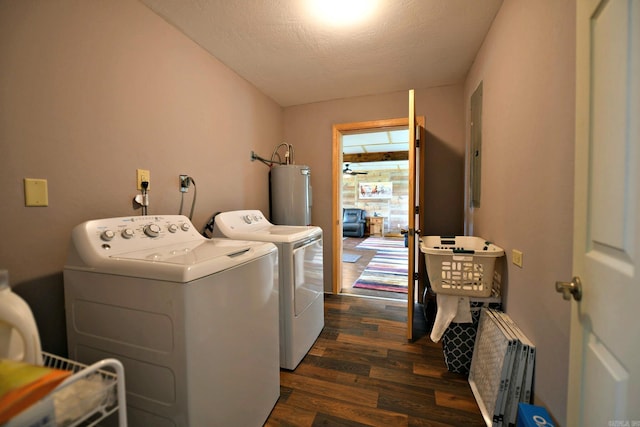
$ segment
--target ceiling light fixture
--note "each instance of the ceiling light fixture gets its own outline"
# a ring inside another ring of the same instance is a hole
[[[378,4],[378,0],[309,0],[309,4],[312,14],[322,21],[335,26],[341,26],[352,25],[364,21],[373,14]]]

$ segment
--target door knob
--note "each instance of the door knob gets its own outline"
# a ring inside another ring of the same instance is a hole
[[[572,295],[576,301],[580,301],[582,296],[582,288],[581,281],[579,277],[573,277],[572,282],[563,282],[559,281],[555,283],[555,288],[558,293],[562,293],[565,300],[570,300]]]

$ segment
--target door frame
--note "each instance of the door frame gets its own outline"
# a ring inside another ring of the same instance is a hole
[[[356,122],[333,125],[332,162],[332,225],[332,238],[333,242],[332,253],[333,254],[332,291],[335,294],[340,294],[342,287],[342,254],[343,250],[342,239],[342,196],[341,198],[343,158],[342,139],[343,134],[365,131],[381,130],[391,128],[404,127],[408,127],[408,118],[399,118]]]
[[[341,293],[342,281],[342,254],[343,250],[342,239],[342,190],[342,175],[343,161],[342,138],[344,134],[363,131],[381,130],[391,128],[408,127],[409,122],[408,117],[347,123],[333,125],[332,160],[332,231],[332,293],[337,294]],[[424,178],[424,157],[421,153],[419,176]],[[421,130],[424,129],[425,118],[418,115],[417,120]],[[422,200],[424,194],[422,190],[419,199],[420,213],[422,214],[423,205]],[[421,132],[420,139],[424,142],[424,136]]]

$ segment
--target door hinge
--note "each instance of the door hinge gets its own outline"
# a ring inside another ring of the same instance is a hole
[[[421,212],[419,210],[419,206],[420,205],[414,207],[414,214],[417,215]]]
[[[416,125],[415,134],[415,147],[418,148],[420,147],[420,126],[418,125]]]

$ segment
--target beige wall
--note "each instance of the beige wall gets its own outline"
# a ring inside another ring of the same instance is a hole
[[[284,113],[285,141],[295,146],[297,163],[309,165],[312,171],[311,180],[313,191],[312,221],[324,230],[325,261],[324,265],[325,291],[331,292],[332,274],[331,248],[332,178],[332,125],[337,124],[404,117],[408,116],[408,90],[384,95],[359,97],[309,104],[285,108]],[[465,149],[464,126],[464,101],[462,84],[443,87],[415,90],[416,115],[425,116],[427,133],[425,147],[427,155],[426,168],[427,186],[423,189],[426,199],[426,226],[423,234],[462,234],[463,226],[464,153]]]
[[[566,417],[570,306],[554,289],[555,280],[570,280],[572,271],[573,173],[575,69],[575,2],[571,0],[547,0],[534,2],[507,1],[503,5],[468,76],[465,87],[465,100],[469,99],[479,82],[483,81],[483,143],[481,207],[467,214],[475,234],[493,241],[507,250],[508,260],[506,310],[537,346],[535,398],[549,408],[562,425]],[[524,252],[524,267],[520,268],[511,264],[511,250],[515,248]]]
[[[132,208],[137,167],[151,170],[150,213],[178,214],[180,204],[178,174],[189,174],[197,183],[197,201],[193,222],[200,230],[212,212],[252,207],[268,212],[268,170],[262,163],[249,161],[252,149],[267,156],[283,138],[282,109],[143,5],[131,0],[90,1],[36,1],[0,0],[0,196],[0,268],[9,269],[11,284],[32,304],[46,349],[56,352],[65,352],[62,274],[71,228],[84,220],[141,214]],[[23,184],[23,177],[48,179],[49,207],[24,207]],[[189,212],[193,188],[184,201]]]

